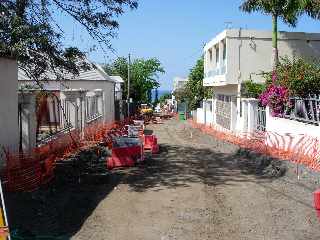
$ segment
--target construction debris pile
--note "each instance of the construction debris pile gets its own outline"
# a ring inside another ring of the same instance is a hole
[[[60,135],[51,141],[34,149],[31,153],[17,154],[6,152],[6,167],[1,174],[4,186],[6,191],[17,192],[33,191],[44,185],[48,184],[54,178],[56,168],[63,169],[70,175],[70,171],[75,174],[102,173],[115,168],[124,167],[131,167],[138,163],[145,162],[144,152],[148,150],[154,154],[159,151],[159,147],[157,143],[157,137],[154,135],[145,135],[144,130],[145,124],[150,123],[142,118],[137,116],[120,121],[112,124],[102,123],[97,123],[86,128],[82,134],[77,130],[72,130],[66,133]],[[158,119],[150,119],[154,124]]]

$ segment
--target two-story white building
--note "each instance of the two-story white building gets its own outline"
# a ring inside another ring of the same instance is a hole
[[[242,131],[243,127],[243,122],[241,94],[241,82],[251,79],[256,82],[263,82],[264,80],[260,73],[263,71],[268,71],[272,70],[272,32],[268,31],[263,31],[236,29],[230,29],[222,32],[204,46],[204,76],[203,85],[213,87],[214,91],[214,95],[212,101],[212,116],[210,124],[217,125],[232,131]],[[297,56],[301,56],[307,58],[318,58],[320,55],[320,33],[283,32],[279,32],[279,56],[286,56],[290,57]]]
[[[184,89],[188,81],[188,78],[176,77],[175,77],[173,81],[173,88],[172,93],[171,104],[175,107],[173,107],[176,112],[177,110],[177,103],[176,98],[174,94],[177,91]]]

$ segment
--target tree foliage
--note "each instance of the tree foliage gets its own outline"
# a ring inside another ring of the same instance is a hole
[[[256,83],[251,80],[247,80],[249,81],[244,81],[241,85],[241,95],[242,97],[251,98],[259,98],[259,97],[266,89],[266,84],[260,83]]]
[[[280,61],[276,69],[276,78],[274,77],[274,73],[270,72],[264,73],[265,78],[268,85],[274,83],[283,87],[287,89],[290,96],[295,96],[305,97],[311,94],[320,94],[320,62],[317,60],[310,60],[308,61],[302,58],[298,58],[290,59],[284,56]]]
[[[161,97],[160,95],[159,102],[160,104],[164,104],[167,99],[171,99],[172,98],[172,94],[168,93],[165,94],[164,93]]]
[[[200,103],[203,99],[210,98],[212,98],[212,89],[209,87],[204,87],[203,85],[204,71],[204,60],[202,56],[197,62],[196,64],[190,71],[187,82],[184,89],[180,89],[174,93],[174,94],[179,101],[186,102],[188,103],[188,109],[191,110],[195,110],[198,106],[199,108]]]
[[[130,96],[135,102],[142,103],[151,103],[151,91],[154,89],[159,87],[160,85],[158,81],[160,74],[166,73],[160,62],[157,58],[145,59],[140,58],[133,61],[130,66]],[[123,96],[127,97],[128,75],[128,62],[125,57],[118,58],[111,64],[104,66],[104,68],[109,75],[118,75],[122,77],[124,81],[124,92]]]
[[[137,1],[133,0],[31,0],[0,0],[0,57],[8,57],[17,59],[21,68],[23,68],[29,76],[35,79],[44,78],[46,72],[54,73],[60,77],[64,76],[63,72],[78,74],[80,69],[92,67],[84,60],[84,53],[79,49],[75,47],[71,47],[66,49],[62,49],[62,40],[65,34],[62,29],[57,20],[58,13],[73,19],[85,28],[91,37],[99,42],[103,46],[110,47],[110,38],[114,37],[119,25],[115,18],[124,13],[125,7],[133,8],[137,8]]]

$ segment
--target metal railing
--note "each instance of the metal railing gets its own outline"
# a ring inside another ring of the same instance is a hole
[[[287,118],[294,120],[308,123],[316,125],[320,125],[320,95],[309,95],[309,96],[305,98],[295,97],[290,97],[288,106],[286,106],[285,110],[284,117]]]
[[[86,121],[89,122],[90,122],[99,118],[102,117],[102,113],[99,112],[98,104],[99,98],[100,97],[94,96],[89,96],[91,97],[86,97]]]
[[[257,107],[256,124],[256,130],[258,131],[265,132],[266,130],[266,108],[261,106],[259,106]]]

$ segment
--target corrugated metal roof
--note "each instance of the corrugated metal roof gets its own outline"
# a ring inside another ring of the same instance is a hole
[[[80,71],[79,75],[66,74],[64,75],[64,79],[73,80],[82,80],[86,81],[90,80],[95,81],[104,81],[117,82],[107,74],[100,65],[96,64],[92,64],[93,66],[90,70],[84,71],[85,70]],[[33,81],[33,79],[30,79],[27,75],[25,71],[20,68],[19,67],[18,74],[18,80],[23,81]],[[53,73],[48,72],[47,74],[46,72],[46,78],[49,80],[56,81],[61,79],[57,79],[56,75]]]

